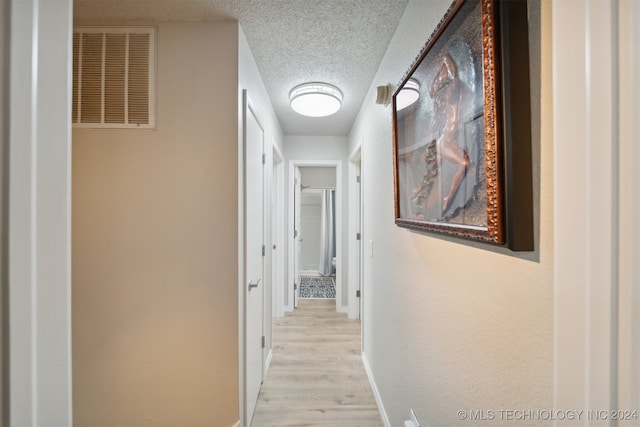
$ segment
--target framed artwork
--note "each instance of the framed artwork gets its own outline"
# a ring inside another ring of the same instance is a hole
[[[533,250],[532,216],[530,110],[528,55],[528,36],[525,1],[455,0],[402,80],[393,96],[393,118],[395,205],[396,224],[403,227],[447,234],[507,246],[514,250]],[[512,51],[519,63],[513,64]],[[513,165],[516,160],[527,164]],[[518,106],[513,106],[516,95]],[[515,189],[517,196],[511,197]]]

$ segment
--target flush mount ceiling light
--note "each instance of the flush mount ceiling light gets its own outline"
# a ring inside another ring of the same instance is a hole
[[[420,92],[420,86],[418,81],[412,78],[410,78],[404,85],[402,89],[400,90],[396,96],[396,106],[397,112],[411,105],[416,102],[419,98]]]
[[[340,109],[343,98],[342,92],[335,86],[329,84],[316,82],[302,84],[297,86],[292,89],[289,95],[291,108],[299,114],[311,117],[322,117],[332,115]]]

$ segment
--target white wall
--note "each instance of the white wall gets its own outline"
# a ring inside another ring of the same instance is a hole
[[[423,425],[456,426],[463,423],[457,416],[457,410],[509,408],[551,408],[553,401],[553,293],[552,156],[550,90],[551,53],[548,41],[541,45],[541,34],[550,34],[550,13],[536,1],[531,1],[530,22],[532,85],[532,105],[536,250],[532,253],[513,253],[503,249],[410,231],[394,226],[391,108],[369,103],[363,105],[350,135],[350,152],[363,140],[364,224],[363,237],[366,249],[372,241],[373,257],[364,249],[364,352],[390,425],[401,425],[413,407]],[[375,86],[399,82],[450,4],[447,0],[433,1],[411,0],[365,99],[372,99]]]
[[[8,207],[5,198],[7,194],[5,187],[8,183],[8,179],[5,175],[8,171],[5,165],[5,152],[8,142],[6,132],[5,122],[9,113],[5,95],[6,90],[5,86],[8,78],[5,71],[5,55],[6,49],[5,47],[8,42],[8,31],[9,27],[6,20],[8,16],[7,11],[8,2],[0,2],[0,23],[2,23],[2,30],[0,30],[0,149],[0,334],[4,338],[6,323],[4,320],[4,302],[6,297],[5,293],[7,276],[7,260],[5,259],[8,230],[6,228],[5,219],[8,217],[5,211]],[[4,416],[5,401],[4,400],[5,382],[4,362],[6,349],[4,339],[0,339],[0,423],[6,424]]]
[[[349,141],[348,137],[336,136],[311,136],[285,135],[284,140],[284,154],[287,160],[285,167],[286,173],[285,182],[289,183],[289,165],[290,161],[300,160],[309,161],[322,161],[337,160],[342,161],[342,218],[336,220],[342,223],[342,230],[346,231],[348,223],[347,201],[348,199],[348,178],[347,167],[349,154],[348,149]],[[343,303],[346,307],[347,301],[347,296],[348,287],[346,269],[343,269],[341,289]],[[348,256],[347,245],[348,239],[342,238],[342,261],[342,265],[347,265],[348,261]],[[288,212],[286,219],[288,224],[289,218]],[[285,306],[289,302],[285,300]]]
[[[74,417],[76,425],[134,425],[229,426],[237,423],[239,411],[238,277],[238,24],[162,23],[158,25],[157,86],[158,131],[116,130],[76,130],[73,134],[73,341]]]
[[[238,36],[238,125],[238,185],[237,190],[239,194],[243,194],[242,177],[244,173],[242,149],[243,144],[242,123],[243,116],[242,105],[243,90],[246,90],[249,98],[264,130],[265,146],[265,185],[264,189],[267,200],[271,200],[271,193],[274,189],[272,168],[273,164],[273,146],[282,153],[283,149],[283,140],[282,131],[265,88],[253,56],[246,39],[244,32],[239,27]],[[266,349],[272,349],[272,328],[273,306],[271,298],[274,293],[272,287],[272,258],[276,255],[273,250],[266,250],[266,256],[264,262],[265,294],[264,333],[266,340]],[[265,248],[271,248],[279,240],[271,231],[272,218],[275,214],[276,208],[267,206],[264,219],[265,229]],[[244,307],[244,293],[246,281],[243,269],[245,264],[241,262],[239,266],[238,296],[240,307]],[[239,355],[244,353],[244,312],[240,309],[238,322],[240,342]],[[280,259],[285,260],[286,248],[279,246]],[[238,229],[238,238],[241,245],[244,241],[244,234],[242,229]],[[240,395],[240,412],[242,417],[244,413],[244,398]],[[243,202],[243,196],[239,200],[238,212],[242,213],[244,209]],[[282,217],[280,228],[283,233],[286,227]],[[241,246],[239,256],[241,260],[244,252]],[[240,383],[245,382],[241,371],[240,376]],[[241,424],[244,425],[244,421],[241,417]]]
[[[345,160],[348,156],[348,147],[349,141],[346,136],[307,136],[285,135],[284,140],[284,151],[285,157],[289,160]]]
[[[336,184],[336,172],[335,168],[321,167],[300,167],[301,177],[301,184],[306,187],[335,188]]]

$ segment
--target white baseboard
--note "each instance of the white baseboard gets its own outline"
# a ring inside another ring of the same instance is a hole
[[[337,307],[337,312],[342,313],[348,313],[348,306],[341,306]]]
[[[301,269],[300,271],[300,275],[303,276],[319,276],[321,275],[319,270],[317,269],[314,270],[310,269]]]
[[[385,427],[391,427],[391,425],[385,409],[371,370],[370,366],[367,359],[366,354],[362,351],[362,359],[364,367],[372,389],[373,394],[381,416],[383,422]]]
[[[240,421],[237,422],[233,425],[230,427],[239,427],[240,425]]]

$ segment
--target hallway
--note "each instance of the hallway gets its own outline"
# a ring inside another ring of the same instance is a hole
[[[360,321],[348,320],[347,315],[335,312],[335,301],[331,299],[301,299],[298,309],[282,318],[274,320],[273,359],[258,400],[252,427],[281,426],[292,426],[341,425],[374,427],[383,425],[362,363],[360,345]]]

